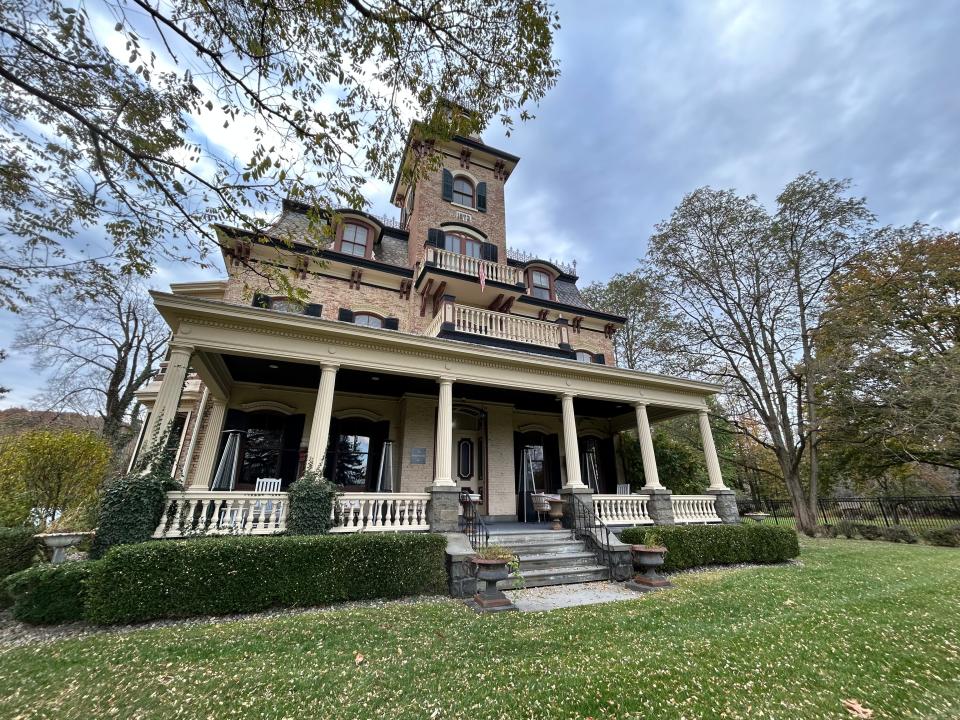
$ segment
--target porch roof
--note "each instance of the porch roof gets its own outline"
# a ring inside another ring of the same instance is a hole
[[[430,378],[449,376],[461,383],[543,393],[564,393],[624,403],[639,402],[696,410],[705,407],[706,398],[721,390],[720,385],[603,365],[591,364],[389,330],[374,329],[347,323],[211,300],[154,291],[152,295],[157,309],[174,332],[174,342],[193,345],[198,351],[225,355],[269,357],[288,362],[314,364],[333,363],[348,368],[380,371],[404,376]],[[200,361],[198,370],[206,382],[213,374]]]

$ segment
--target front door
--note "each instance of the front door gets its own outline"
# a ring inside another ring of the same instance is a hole
[[[465,406],[455,408],[453,415],[453,471],[459,488],[480,496],[479,512],[487,513],[486,461],[485,424],[483,411]]]
[[[532,502],[531,495],[539,493],[554,494],[560,492],[560,466],[558,435],[533,431],[524,433],[515,433],[514,439],[517,504],[517,517],[520,522],[538,522],[540,518]]]

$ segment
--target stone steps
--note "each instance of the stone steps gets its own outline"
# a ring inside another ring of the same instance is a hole
[[[498,532],[494,530],[490,537],[490,543],[506,547],[518,555],[525,587],[532,587],[592,582],[608,579],[608,568],[597,564],[595,555],[587,550],[584,542],[575,538],[571,530],[538,530],[511,532]],[[498,588],[506,590],[514,588],[514,579],[508,579],[498,582]]]

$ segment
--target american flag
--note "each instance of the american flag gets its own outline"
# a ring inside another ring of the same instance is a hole
[[[481,262],[479,265],[479,270],[478,274],[479,282],[481,288],[481,292],[485,291],[486,275],[485,264]]]

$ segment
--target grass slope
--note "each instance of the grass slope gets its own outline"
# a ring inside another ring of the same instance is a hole
[[[479,617],[454,602],[335,612],[89,637],[0,651],[0,714],[5,717],[66,719],[114,716],[144,718],[470,718],[850,718],[840,702],[853,698],[874,711],[874,718],[960,718],[960,552],[951,549],[839,540],[804,541],[801,566],[779,566],[678,576],[676,591],[647,595],[633,601],[550,612]]]

